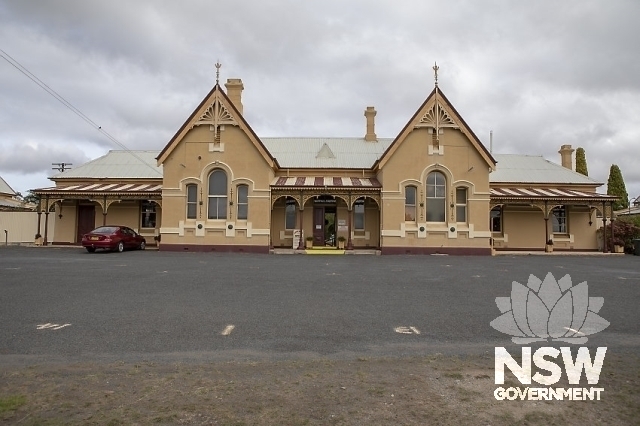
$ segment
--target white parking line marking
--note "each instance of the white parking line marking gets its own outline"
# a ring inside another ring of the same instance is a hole
[[[221,335],[226,336],[230,335],[233,330],[236,327],[233,325],[227,325],[223,331],[222,330]]]
[[[417,328],[412,326],[409,327],[403,326],[399,327],[394,328],[394,331],[401,334],[415,334],[419,335],[421,333],[420,332]]]
[[[54,327],[53,330],[58,330],[65,327],[72,325],[68,323],[66,324],[64,324],[60,326]]]
[[[58,330],[65,327],[72,325],[73,324],[68,323],[64,324],[57,324],[47,323],[45,324],[41,324],[36,327],[39,330],[49,329],[54,330]]]

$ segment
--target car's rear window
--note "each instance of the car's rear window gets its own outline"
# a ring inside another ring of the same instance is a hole
[[[97,234],[112,234],[116,232],[118,228],[116,227],[100,227],[92,231],[92,233]]]

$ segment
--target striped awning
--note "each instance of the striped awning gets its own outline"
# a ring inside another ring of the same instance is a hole
[[[271,183],[271,187],[276,188],[319,188],[323,187],[332,188],[347,188],[370,189],[380,189],[382,184],[375,178],[340,177],[309,177],[299,176],[297,177],[278,177]]]
[[[96,183],[88,183],[86,184],[80,184],[36,189],[32,191],[37,194],[51,194],[60,195],[83,194],[88,194],[92,195],[97,194],[130,195],[139,194],[145,194],[161,195],[162,184],[132,184],[112,183],[108,184]]]
[[[565,189],[534,187],[524,188],[502,187],[492,187],[490,191],[490,198],[495,199],[528,200],[532,199],[567,200],[582,200],[605,201],[615,201],[618,197],[593,192],[589,192]]]

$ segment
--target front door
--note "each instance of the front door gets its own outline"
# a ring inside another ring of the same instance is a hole
[[[76,242],[80,243],[83,235],[92,231],[95,227],[95,206],[91,205],[79,205],[78,210],[77,239]]]
[[[325,229],[324,226],[325,222],[324,211],[324,207],[314,207],[313,235],[314,238],[313,243],[314,246],[324,246]]]

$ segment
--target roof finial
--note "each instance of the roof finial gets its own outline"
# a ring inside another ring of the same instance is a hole
[[[215,63],[216,71],[216,85],[220,84],[219,83],[220,69],[222,65],[221,65],[218,60],[216,64]]]
[[[436,62],[434,62],[434,66],[432,67],[434,71],[435,75],[435,86],[438,87],[438,73],[439,67],[438,67]]]

